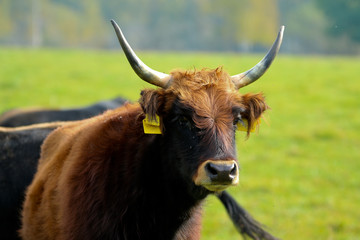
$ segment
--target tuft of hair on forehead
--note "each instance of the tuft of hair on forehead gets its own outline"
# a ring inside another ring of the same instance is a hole
[[[188,91],[196,91],[212,86],[214,86],[236,91],[235,86],[231,79],[230,75],[224,71],[222,67],[219,67],[215,69],[209,69],[205,68],[201,70],[176,70],[171,72],[173,79],[170,88],[175,91],[178,90],[185,89]]]
[[[176,71],[172,72],[173,80],[168,90],[169,91],[176,95],[180,102],[185,105],[191,107],[198,116],[204,118],[210,118],[215,119],[219,113],[225,114],[224,111],[231,114],[231,106],[234,99],[235,98],[240,96],[237,91],[229,75],[220,67],[213,69],[208,69],[185,71]]]

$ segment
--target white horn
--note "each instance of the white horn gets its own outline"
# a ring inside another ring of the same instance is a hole
[[[121,46],[131,66],[138,76],[145,81],[151,84],[164,88],[168,87],[169,81],[171,78],[171,76],[167,74],[156,71],[152,69],[143,63],[136,55],[126,40],[120,28],[114,20],[110,20],[114,28]]]
[[[285,28],[284,26],[281,26],[280,30],[276,39],[274,43],[269,51],[263,59],[257,64],[254,67],[247,71],[233,76],[231,78],[237,89],[239,89],[249,84],[250,84],[260,78],[266,71],[270,66],[277,54],[281,45],[283,37],[283,33]]]

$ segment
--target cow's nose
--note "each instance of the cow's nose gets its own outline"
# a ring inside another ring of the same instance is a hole
[[[206,173],[210,179],[213,184],[231,184],[238,174],[237,166],[234,161],[226,162],[220,162],[218,163],[214,161],[215,162],[209,162],[205,165],[205,169]]]
[[[222,191],[228,187],[231,186],[237,185],[239,180],[239,170],[236,160],[207,160],[200,165],[196,173],[193,178],[195,185],[202,186],[209,190],[214,192],[218,192]]]

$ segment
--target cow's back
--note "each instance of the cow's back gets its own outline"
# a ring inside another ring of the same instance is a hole
[[[96,115],[101,114],[107,110],[116,108],[121,106],[127,101],[124,99],[119,97],[109,100],[101,101],[91,105],[85,107],[79,108],[52,109],[43,108],[39,108],[17,109],[10,110],[0,115],[0,126],[7,127],[16,127],[29,125],[34,124],[51,122],[58,121],[73,121],[85,119],[92,117]]]

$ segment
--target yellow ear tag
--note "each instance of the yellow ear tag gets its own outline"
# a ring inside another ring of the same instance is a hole
[[[155,115],[155,119],[151,119],[148,115],[147,113],[145,119],[143,119],[143,123],[144,133],[147,134],[161,134],[160,124],[160,120],[158,115]]]
[[[238,122],[237,125],[237,130],[239,131],[243,131],[247,132],[248,128],[248,121],[246,119],[242,119],[243,122]],[[253,125],[250,130],[250,132],[255,132],[255,131],[257,127],[261,122],[261,118],[259,118]]]

